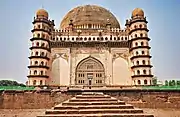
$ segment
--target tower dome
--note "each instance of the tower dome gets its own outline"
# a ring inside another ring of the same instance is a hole
[[[111,12],[104,8],[96,5],[85,5],[83,6],[79,6],[69,11],[65,16],[60,24],[60,28],[62,29],[67,27],[69,25],[70,21],[71,20],[74,26],[89,26],[93,25],[93,26],[97,25],[101,27],[105,27],[108,21],[110,23],[112,28],[120,28],[120,25],[118,21],[114,15]]]
[[[36,16],[39,17],[44,17],[48,18],[48,12],[47,11],[43,9],[39,9],[38,11],[37,9]]]
[[[144,17],[144,12],[141,8],[138,8],[134,9],[132,13],[132,17],[140,16]]]

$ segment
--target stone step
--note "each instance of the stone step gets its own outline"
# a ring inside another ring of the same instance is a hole
[[[117,99],[107,98],[101,98],[97,99],[97,98],[83,99],[81,99],[73,98],[68,101],[70,102],[86,102],[99,101],[119,101]]]
[[[110,113],[106,114],[53,114],[49,115],[51,114],[47,115],[37,116],[38,117],[155,117],[153,115],[145,114],[137,113],[139,114],[123,114],[125,113],[118,114],[120,113],[116,114],[118,113],[111,114],[113,113]]]
[[[102,98],[112,98],[110,96],[106,95],[77,95],[76,97],[77,99],[82,98],[88,98],[86,99],[93,98],[97,98],[95,99]]]
[[[45,114],[91,114],[96,113],[100,114],[109,113],[143,113],[143,110],[141,109],[80,109],[82,110],[74,109],[70,109],[66,110],[66,109],[64,110],[47,110]]]
[[[81,106],[82,105],[78,106],[74,106],[70,105],[71,106],[66,106],[58,105],[54,107],[55,110],[62,109],[133,109],[134,107],[132,105],[128,104],[124,105],[95,105]]]
[[[123,101],[98,101],[94,102],[96,101],[92,102],[72,102],[66,101],[68,102],[64,102],[63,101],[62,106],[67,105],[111,105],[118,104],[125,105],[125,102]]]

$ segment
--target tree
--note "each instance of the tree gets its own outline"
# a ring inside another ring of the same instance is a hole
[[[165,86],[168,86],[169,84],[169,83],[166,79],[165,81]]]
[[[0,86],[26,86],[24,84],[20,83],[16,82],[18,81],[5,80],[0,80]]]
[[[175,80],[172,80],[172,86],[175,86],[176,84]]]
[[[180,80],[176,81],[176,85],[179,86],[180,86],[180,81],[178,81]]]
[[[157,85],[157,77],[156,76],[152,78],[152,81],[153,85]]]

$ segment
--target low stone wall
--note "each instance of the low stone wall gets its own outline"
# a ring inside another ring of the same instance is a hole
[[[43,90],[39,91],[1,91],[0,94],[0,109],[43,109],[50,108],[72,97],[77,94],[81,94],[82,90],[71,90],[63,92],[59,91]],[[105,94],[107,94],[117,98],[124,101],[137,107],[144,108],[180,108],[180,91],[176,91],[154,90],[142,90],[138,89],[134,90],[131,89],[127,90],[87,90],[85,91],[94,92],[102,92]]]
[[[50,108],[72,97],[72,95],[67,95],[67,93],[60,92],[44,91],[2,91],[0,95],[0,108],[3,109],[39,109]]]

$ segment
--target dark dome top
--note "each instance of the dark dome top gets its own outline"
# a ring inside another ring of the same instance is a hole
[[[62,21],[60,25],[60,28],[63,29],[69,26],[70,20],[72,20],[72,22],[75,26],[86,25],[90,25],[88,24],[92,25],[97,24],[103,26],[101,27],[105,27],[108,22],[111,24],[111,27],[116,28],[120,28],[120,25],[117,19],[116,18],[111,12],[104,8],[99,6],[93,5],[85,5],[83,6],[79,6],[69,11],[65,16]]]

